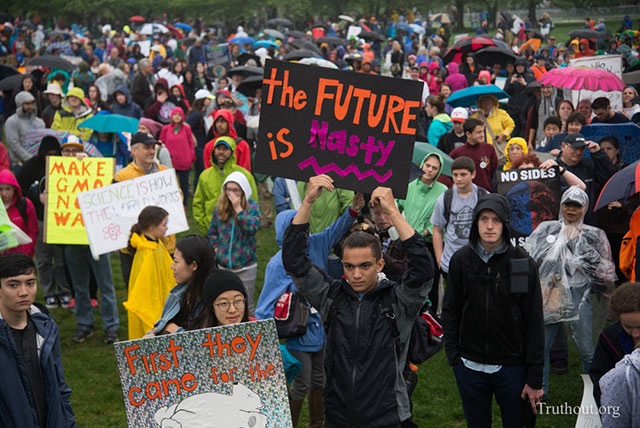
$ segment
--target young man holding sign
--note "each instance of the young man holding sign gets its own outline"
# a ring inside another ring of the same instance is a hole
[[[344,278],[332,281],[317,267],[313,265],[307,253],[310,212],[314,202],[326,191],[334,191],[333,181],[327,174],[310,178],[304,201],[285,234],[282,252],[284,267],[290,274],[297,288],[321,314],[323,320],[327,320],[327,336],[325,360],[326,385],[325,390],[325,428],[336,428],[358,426],[396,428],[411,416],[406,384],[402,372],[406,364],[410,333],[416,316],[426,300],[432,281],[434,268],[423,238],[409,225],[396,206],[391,189],[379,187],[372,192],[371,203],[374,208],[380,207],[396,228],[409,261],[409,268],[401,282],[390,281],[380,274],[384,266],[380,243],[376,237],[365,232],[353,232],[343,243]]]

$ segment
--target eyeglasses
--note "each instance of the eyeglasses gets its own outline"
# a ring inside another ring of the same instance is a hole
[[[234,302],[225,301],[220,303],[214,303],[214,307],[215,306],[220,310],[224,312],[228,312],[230,310],[232,302],[233,306],[238,310],[240,310],[244,308],[246,299],[242,298],[241,298],[233,301]]]
[[[242,189],[234,189],[228,188],[227,187],[226,192],[230,192],[236,194],[236,195],[240,195],[243,192]]]

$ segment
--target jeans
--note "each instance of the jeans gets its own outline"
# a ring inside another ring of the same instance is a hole
[[[291,400],[304,400],[309,389],[315,389],[320,390],[324,389],[324,348],[316,352],[309,352],[292,350],[288,351],[301,363],[302,367],[300,374],[293,379],[289,392]]]
[[[507,428],[521,428],[523,424],[524,401],[520,396],[525,384],[525,371],[523,366],[503,366],[498,372],[491,374],[484,373],[467,368],[461,360],[453,367],[468,428],[490,428],[492,424],[492,400],[494,393],[500,409],[502,420],[502,427]]]
[[[89,284],[89,265],[95,276],[100,292],[100,312],[104,330],[117,330],[119,325],[117,305],[110,263],[110,254],[101,255],[98,260],[94,260],[88,246],[82,245],[66,245],[65,250],[65,257],[75,293],[75,315],[78,329],[90,331],[94,330],[94,320],[90,297]]]
[[[183,171],[175,170],[178,178],[181,191],[183,195],[183,203],[184,207],[188,207],[188,199],[190,190],[189,185],[189,180],[190,170]]]
[[[578,320],[566,322],[571,332],[571,336],[578,349],[579,354],[582,360],[583,369],[583,373],[588,373],[593,357],[595,351],[593,343],[592,332],[592,307],[590,297],[588,290],[580,302],[578,308]],[[544,393],[548,395],[549,383],[550,351],[557,332],[562,323],[545,324],[545,347],[544,358],[543,385]]]
[[[39,229],[39,233],[35,247],[35,255],[37,266],[39,284],[43,290],[45,298],[55,297],[70,296],[71,292],[69,284],[67,280],[64,261],[63,246],[55,244],[48,244],[44,242],[44,231],[43,222],[38,220]],[[56,284],[58,289],[56,293]]]

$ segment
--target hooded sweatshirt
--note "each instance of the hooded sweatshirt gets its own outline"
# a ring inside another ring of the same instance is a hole
[[[144,116],[151,119],[164,124],[169,124],[171,121],[171,113],[175,107],[181,107],[185,111],[187,110],[186,105],[178,100],[171,94],[167,80],[163,78],[158,78],[154,86],[155,96],[147,100],[147,103],[144,110]],[[157,93],[159,89],[164,89],[168,95],[167,99],[164,103],[160,103],[157,99]]]
[[[453,126],[449,115],[445,113],[440,113],[434,117],[429,127],[427,135],[428,142],[435,147],[437,147],[439,141],[442,135],[443,135],[453,128]]]
[[[72,133],[84,141],[88,140],[91,136],[93,130],[81,127],[82,122],[93,116],[92,111],[85,100],[84,92],[79,88],[71,88],[62,102],[62,109],[56,112],[51,129],[65,131]],[[81,100],[81,104],[77,112],[73,112],[69,104],[68,99],[72,96]]]
[[[184,111],[179,107],[175,107],[171,113],[171,118],[175,114],[179,114],[183,120],[179,124],[169,123],[162,128],[159,138],[165,145],[170,152],[174,168],[179,171],[186,171],[190,169],[195,161],[195,153],[194,138],[190,126],[184,122]]]
[[[35,209],[33,204],[30,199],[23,197],[22,191],[14,175],[8,170],[2,170],[0,173],[0,184],[6,184],[11,185],[14,189],[14,196],[13,200],[9,206],[5,206],[9,219],[32,239],[31,243],[22,245],[6,250],[1,254],[14,253],[22,253],[32,257],[34,256],[35,244],[37,241],[39,228]],[[22,210],[18,209],[17,205],[22,205]]]
[[[426,241],[432,242],[433,227],[431,219],[438,197],[448,189],[445,185],[437,181],[443,169],[443,158],[437,153],[429,153],[421,162],[420,167],[422,168],[427,159],[432,156],[437,158],[440,162],[440,168],[431,186],[426,184],[419,178],[409,183],[406,199],[397,201],[400,211],[403,212],[408,222],[419,234],[424,236]],[[424,235],[424,230],[428,230],[428,235]]]
[[[282,260],[282,250],[280,250],[270,259],[265,271],[264,285],[256,307],[256,318],[261,319],[267,319],[273,317],[276,302],[281,295],[287,292],[298,292],[291,278],[285,271]],[[321,232],[309,235],[309,240],[307,248],[307,253],[314,264],[323,268],[326,273],[328,266],[328,257],[333,247],[350,228],[355,219],[348,208],[340,218],[328,228]],[[307,331],[304,336],[287,339],[286,347],[290,350],[309,352],[316,352],[323,348],[325,338],[325,334],[319,313],[315,312],[309,315],[307,323]],[[275,224],[276,241],[281,249],[285,231],[291,223],[297,212],[296,210],[286,210],[276,215]]]
[[[15,164],[24,162],[34,156],[26,150],[24,146],[25,137],[28,131],[41,128],[45,128],[45,124],[43,120],[38,117],[35,108],[33,113],[29,114],[24,113],[23,108],[23,103],[31,101],[36,101],[32,94],[26,91],[22,91],[16,95],[15,99],[17,107],[16,111],[13,115],[9,117],[5,123],[4,129],[11,161]]]
[[[39,147],[37,155],[25,162],[16,174],[16,178],[24,195],[31,200],[35,208],[38,220],[42,221],[44,216],[44,206],[40,201],[40,194],[44,192],[47,172],[46,169],[46,156],[49,151],[55,150],[60,157],[60,144],[56,137],[51,136],[47,136],[42,139]]]
[[[111,111],[112,113],[134,118],[139,119],[142,117],[142,109],[136,104],[132,102],[129,91],[127,87],[123,85],[117,87],[114,93],[115,102],[111,105]],[[116,97],[117,93],[121,93],[126,96],[125,104],[119,104]]]
[[[439,72],[441,66],[437,62],[433,61],[429,66],[429,90],[431,94],[438,94],[442,83]]]
[[[638,400],[638,391],[640,391],[640,349],[636,349],[630,355],[626,355],[615,367],[601,378],[600,383],[600,387],[602,391],[601,400],[602,406],[608,406],[609,409],[617,409],[617,411],[608,411],[602,413],[602,426],[609,428],[617,428],[636,427],[640,425],[640,400]]]
[[[250,185],[253,195],[257,195],[258,191],[253,177],[249,171],[237,165],[235,156],[236,146],[235,140],[230,137],[220,137],[219,141],[222,141],[231,148],[231,154],[224,164],[222,169],[215,164],[204,170],[200,176],[193,200],[193,216],[197,223],[201,233],[205,235],[210,225],[211,217],[219,197],[222,192],[222,186],[225,179],[228,175],[235,171],[239,171],[246,175]]]
[[[447,68],[449,75],[444,81],[451,86],[451,91],[454,92],[458,90],[463,89],[468,87],[468,83],[466,78],[463,74],[459,73],[459,68],[458,64],[454,62],[450,62],[447,66]]]
[[[218,109],[213,112],[213,124],[210,131],[215,137],[205,145],[203,153],[205,168],[209,168],[211,164],[212,153],[215,146],[215,141],[222,136],[228,136],[232,138],[236,141],[236,152],[237,164],[251,173],[251,152],[248,143],[244,140],[239,138],[233,125],[234,121],[233,115],[229,110],[223,109]],[[215,121],[221,117],[228,123],[228,132],[224,135],[217,132],[215,125]]]

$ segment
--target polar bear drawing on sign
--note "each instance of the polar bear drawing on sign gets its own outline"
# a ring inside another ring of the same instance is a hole
[[[249,388],[241,384],[235,384],[231,395],[220,394],[211,392],[194,395],[187,398],[176,404],[161,408],[154,413],[154,419],[161,428],[266,428],[268,420],[266,416],[260,412],[263,406],[261,398]]]

